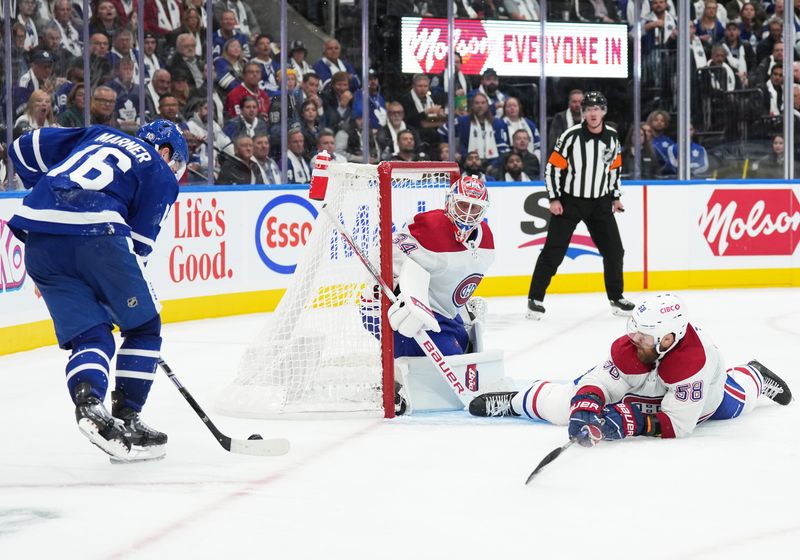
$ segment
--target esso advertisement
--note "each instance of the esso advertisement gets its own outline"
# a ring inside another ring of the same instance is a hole
[[[552,77],[591,77],[628,78],[628,47],[627,26],[623,24],[589,24],[562,22],[547,22],[545,28],[545,42],[540,39],[540,23],[530,21],[474,20],[455,20],[453,34],[454,51],[462,56],[461,72],[468,75],[482,74],[487,68],[493,68],[500,76],[540,76],[540,60],[544,51],[545,74]],[[401,49],[402,73],[416,73],[439,74],[444,71],[448,52],[447,35],[448,24],[447,19],[403,17],[401,27]]]
[[[762,189],[756,190],[716,189],[711,195],[698,221],[699,228],[706,242],[715,256],[763,256],[792,255],[800,239],[800,203],[791,189]]]
[[[215,281],[234,278],[234,270],[228,265],[226,237],[228,227],[225,209],[221,207],[219,199],[213,196],[187,196],[179,199],[173,206],[170,217],[174,227],[174,243],[169,253],[168,266],[170,280],[176,284],[183,284],[204,281]]]
[[[300,256],[313,227],[317,214],[316,208],[306,199],[292,194],[285,194],[274,198],[266,204],[256,220],[255,231],[255,246],[261,261],[271,270],[280,274],[293,274]]]
[[[27,275],[24,260],[24,244],[15,237],[5,220],[0,219],[0,294],[16,291],[20,289],[24,283]]]

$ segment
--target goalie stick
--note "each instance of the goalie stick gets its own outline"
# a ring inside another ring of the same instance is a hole
[[[466,389],[449,365],[443,354],[430,337],[425,330],[421,330],[413,337],[427,357],[434,363],[436,369],[455,394],[465,408],[468,407],[471,397]],[[321,210],[334,226],[354,252],[370,274],[379,285],[387,298],[392,304],[396,302],[397,298],[391,289],[381,276],[379,272],[363,253],[360,247],[358,247],[342,223],[332,215],[326,203],[322,203]]]
[[[181,383],[167,363],[160,358],[158,364],[220,444],[227,451],[239,454],[263,456],[275,456],[287,454],[290,446],[288,440],[283,438],[263,439],[240,439],[232,438],[222,433],[215,425],[190,393]]]

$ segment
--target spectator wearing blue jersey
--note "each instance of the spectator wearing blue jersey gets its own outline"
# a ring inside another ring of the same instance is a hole
[[[238,39],[232,39],[224,44],[222,51],[222,55],[214,59],[215,83],[220,93],[223,97],[228,93],[235,89],[242,81],[246,60],[243,55],[242,45]]]
[[[249,37],[238,30],[238,22],[235,13],[231,10],[224,10],[220,17],[219,28],[213,35],[213,45],[212,56],[217,57],[222,56],[226,44],[232,39],[236,39],[239,43],[246,59],[250,59],[250,54]]]
[[[481,82],[478,88],[469,92],[468,99],[470,99],[477,93],[483,93],[487,98],[489,102],[489,107],[492,115],[501,119],[504,115],[504,108],[505,102],[508,96],[499,89],[499,82],[497,72],[492,68],[487,68],[484,72],[481,78]]]
[[[656,174],[660,174],[669,173],[669,152],[675,141],[666,134],[670,121],[670,116],[665,110],[655,110],[648,115],[646,123],[652,131],[653,136],[651,145],[657,160],[655,164]]]
[[[481,159],[482,166],[496,166],[501,155],[509,151],[508,138],[508,133],[505,123],[500,119],[492,117],[489,106],[489,99],[485,94],[478,92],[472,98],[470,102],[470,113],[457,119],[455,124],[458,147],[458,152],[461,156],[475,150]],[[447,136],[447,129],[445,125],[440,128],[440,134],[444,140]]]
[[[51,79],[54,61],[52,54],[44,49],[36,49],[31,56],[31,68],[19,78],[15,85],[13,92],[13,100],[15,115],[20,116],[25,110],[25,106],[32,92],[40,89],[52,91],[54,88],[54,84]]]
[[[313,66],[313,70],[319,77],[324,88],[336,72],[346,72],[350,75],[349,88],[351,91],[355,91],[361,87],[360,81],[352,64],[340,58],[341,52],[341,44],[335,39],[330,39],[324,43],[323,55]]]
[[[139,416],[146,402],[155,374],[161,347],[160,306],[142,270],[178,193],[177,177],[183,173],[188,155],[185,141],[173,124],[157,121],[141,128],[136,138],[107,127],[38,129],[17,139],[10,154],[23,185],[31,190],[8,223],[11,230],[25,245],[25,268],[41,293],[53,321],[59,346],[71,352],[66,367],[66,384],[74,404],[79,430],[93,443],[117,461],[127,462],[162,457],[168,436],[144,424]],[[123,341],[116,360],[115,388],[112,394],[110,414],[104,405],[115,348],[112,327],[118,325]]]
[[[513,139],[515,132],[523,130],[527,133],[529,142],[526,147],[529,152],[536,158],[538,167],[538,163],[541,159],[541,137],[537,127],[534,121],[524,116],[519,98],[513,97],[508,97],[505,102],[503,121],[507,126],[509,139]]]
[[[695,129],[691,122],[689,127],[690,137],[690,176],[702,178],[710,176],[713,171],[710,166],[707,152],[705,148],[694,140],[695,134]],[[664,167],[666,172],[671,175],[677,174],[678,168],[678,144],[675,143],[670,146],[668,153],[668,165]]]
[[[378,129],[386,125],[387,121],[386,101],[380,91],[379,77],[374,69],[369,69],[368,74],[368,99],[369,107],[368,112],[369,116],[370,128],[374,129]],[[352,110],[353,114],[362,114],[363,106],[363,93],[359,91],[355,93]]]
[[[119,60],[115,69],[115,78],[106,85],[117,93],[115,108],[115,116],[119,123],[120,129],[128,133],[133,133],[138,129],[139,91],[138,83],[134,82],[134,64],[132,60],[128,58],[123,58]]]
[[[267,34],[262,34],[257,37],[253,45],[254,55],[250,62],[258,64],[261,72],[259,87],[271,96],[279,93],[279,86],[277,81],[276,74],[280,67],[279,61],[274,58],[273,53],[271,36]]]
[[[717,18],[717,7],[718,5],[716,0],[705,0],[704,5],[703,14],[694,22],[696,36],[701,40],[707,50],[724,39],[725,28],[723,23]]]

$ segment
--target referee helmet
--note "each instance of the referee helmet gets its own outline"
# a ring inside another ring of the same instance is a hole
[[[581,108],[584,112],[588,107],[599,106],[605,113],[607,110],[607,101],[605,97],[601,92],[595,91],[590,91],[585,94],[583,99],[581,103]]]

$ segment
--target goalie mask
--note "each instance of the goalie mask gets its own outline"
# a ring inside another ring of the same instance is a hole
[[[480,224],[489,206],[488,192],[483,182],[475,176],[463,176],[452,184],[446,198],[444,211],[454,226],[456,240],[463,243],[467,240],[472,233]]]
[[[627,329],[629,337],[633,340],[647,346],[655,347],[660,357],[677,345],[686,333],[688,322],[685,305],[677,296],[669,293],[648,296],[638,302],[628,320]],[[671,346],[665,349],[660,346],[662,339],[670,333],[674,333],[675,339]]]
[[[170,168],[175,175],[176,180],[180,180],[184,173],[188,162],[188,147],[186,141],[178,128],[170,121],[163,119],[158,119],[143,126],[137,131],[136,137],[154,146],[157,151],[164,147],[169,147],[171,154],[170,160],[167,162]]]

